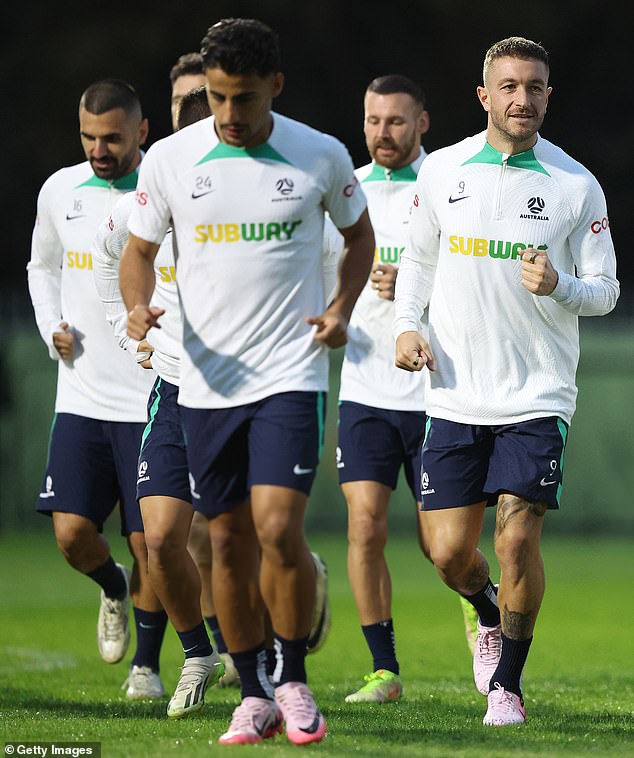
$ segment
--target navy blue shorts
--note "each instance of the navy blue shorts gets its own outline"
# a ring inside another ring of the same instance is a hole
[[[178,394],[178,387],[158,377],[148,399],[148,422],[143,433],[141,448],[138,458],[138,469],[136,489],[138,499],[151,496],[164,496],[176,498],[188,502],[192,501],[189,479],[189,473],[186,450],[181,418],[181,409],[177,402]]]
[[[339,408],[337,466],[340,484],[355,481],[371,481],[378,482],[395,489],[397,485],[399,473],[402,465],[409,486],[416,501],[420,500],[421,449],[426,427],[426,414],[422,412],[380,409],[349,401],[340,401]]]
[[[51,431],[47,467],[36,510],[49,516],[54,512],[74,513],[85,517],[94,522],[101,532],[104,523],[119,501],[120,504],[121,533],[126,536],[133,532],[144,530],[139,506],[136,499],[136,465],[144,424],[96,420],[72,414],[60,413],[55,416]]]
[[[490,505],[495,505],[499,494],[505,491],[530,501],[545,502],[551,509],[559,508],[562,485],[564,454],[569,426],[562,420],[555,416],[510,424],[491,426],[468,425],[435,418],[429,418],[422,454],[423,464],[421,476],[422,510],[430,510],[466,506],[485,501]]]
[[[192,487],[193,507],[208,518],[229,511],[247,498],[252,485],[271,485],[288,487],[309,494],[315,476],[323,442],[326,402],[325,392],[289,392],[277,394],[253,403],[225,409],[196,409],[181,407],[181,416],[184,426],[189,467],[193,481]]]

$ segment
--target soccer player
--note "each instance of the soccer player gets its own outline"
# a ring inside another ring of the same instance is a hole
[[[416,504],[420,499],[420,453],[425,427],[423,375],[402,373],[394,365],[394,344],[392,336],[394,283],[400,254],[406,243],[413,184],[426,153],[421,146],[421,136],[428,131],[430,121],[421,87],[403,75],[388,75],[372,80],[364,96],[364,133],[372,162],[355,171],[367,198],[369,212],[376,238],[375,260],[371,275],[352,312],[342,369],[340,391],[337,460],[339,479],[348,507],[348,573],[364,635],[372,656],[373,667],[362,688],[346,697],[346,702],[397,702],[402,692],[393,628],[390,575],[384,553],[388,528],[388,506],[402,466]],[[419,541],[425,545],[419,526]]]
[[[119,261],[128,235],[127,223],[135,198],[129,194],[120,199],[109,217],[100,225],[93,248],[95,280],[109,321],[114,327],[120,346],[140,356],[138,350],[145,351],[143,367],[154,366],[159,375],[148,402],[149,423],[143,435],[137,490],[143,516],[149,556],[148,564],[151,580],[182,642],[187,659],[176,691],[168,706],[168,717],[182,717],[203,707],[206,688],[220,677],[221,671],[202,622],[200,598],[200,584],[192,567],[191,530],[192,516],[198,515],[206,528],[200,536],[210,543],[207,519],[192,509],[189,477],[179,409],[176,401],[180,376],[180,360],[182,327],[176,285],[176,272],[171,229],[166,235],[155,260],[156,285],[152,304],[167,311],[161,329],[153,332],[151,346],[146,340],[140,344],[126,336],[127,315],[118,284]],[[311,553],[316,569],[316,604],[309,642],[309,652],[317,650],[327,637],[330,620],[325,566],[317,554]],[[210,112],[205,86],[201,86],[182,96],[178,107],[177,128],[183,128],[209,116]],[[214,641],[226,673],[218,681],[219,686],[239,686],[239,676],[223,641],[215,616],[207,621],[212,632],[215,621]],[[207,585],[211,591],[211,558],[210,554]],[[205,573],[204,565],[196,564],[201,576]]]
[[[274,735],[285,719],[287,737],[297,745],[322,740],[327,727],[306,684],[305,655],[314,601],[314,566],[304,538],[304,510],[317,465],[322,434],[328,359],[326,348],[344,345],[349,315],[370,271],[375,239],[347,150],[336,140],[271,111],[272,101],[283,89],[277,35],[263,23],[249,19],[224,19],[210,28],[201,45],[213,118],[158,142],[148,151],[136,207],[129,220],[130,236],[121,261],[120,283],[129,313],[128,333],[139,340],[158,322],[163,312],[148,305],[154,284],[153,261],[171,218],[178,249],[178,285],[184,323],[180,400],[195,506],[209,517],[214,560],[212,575],[214,596],[223,632],[240,675],[243,698],[221,743],[252,743]],[[324,209],[344,235],[347,249],[341,264],[339,286],[333,302],[325,309],[321,256]],[[265,672],[264,632],[257,583],[258,574],[262,596],[272,619],[277,654],[276,687],[274,693]]]
[[[121,195],[136,189],[137,171],[148,129],[136,91],[124,81],[109,78],[90,85],[82,95],[79,107],[80,137],[87,161],[58,171],[47,180],[40,191],[28,273],[29,288],[39,330],[53,360],[58,361],[57,393],[47,466],[37,510],[51,516],[57,544],[67,562],[102,587],[97,631],[99,652],[105,661],[113,664],[124,658],[129,642],[128,609],[130,595],[133,601],[138,647],[131,665],[135,675],[128,691],[130,697],[157,697],[165,694],[158,674],[160,649],[167,618],[149,582],[143,525],[135,494],[135,462],[146,418],[146,402],[153,376],[139,371],[113,341],[93,279],[90,246],[98,225]],[[101,527],[119,501],[122,533],[126,536],[133,559],[132,579],[127,568],[114,562]]]
[[[427,397],[428,428],[423,449],[422,494],[425,527],[435,568],[447,585],[470,600],[479,616],[474,665],[475,685],[489,700],[483,724],[497,726],[525,722],[521,680],[545,586],[540,541],[545,512],[559,507],[565,444],[576,401],[575,373],[579,355],[578,316],[604,315],[613,309],[620,293],[604,194],[589,171],[539,134],[550,94],[548,54],[542,46],[519,36],[497,42],[485,53],[483,83],[476,91],[488,118],[486,131],[430,155],[423,165],[415,188],[409,240],[396,285],[396,363],[408,372],[428,367],[431,381]],[[490,578],[488,562],[477,548],[486,505],[496,505],[495,549],[501,571],[497,597]],[[429,307],[429,343],[418,332],[420,315]]]

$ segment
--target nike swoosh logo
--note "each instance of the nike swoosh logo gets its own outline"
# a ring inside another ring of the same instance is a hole
[[[313,471],[313,468],[303,468],[298,465],[300,464],[295,464],[295,465],[293,469],[293,473],[296,475],[302,475],[310,473]]]
[[[154,629],[159,628],[155,625],[148,625],[142,622],[139,622],[139,626],[144,629]]]
[[[67,214],[66,215],[66,220],[70,221],[73,220],[80,218],[82,218],[86,216],[86,214],[73,215]]]
[[[450,196],[448,200],[450,204],[469,198],[471,196],[464,196],[453,198],[455,197]]]
[[[314,734],[319,727],[320,723],[320,717],[318,713],[313,722],[310,726],[306,727],[300,727],[300,730],[308,734]]]
[[[184,652],[186,653],[190,652],[194,650],[199,646],[195,645],[194,646],[187,649],[183,649]]]
[[[540,480],[540,484],[543,488],[544,487],[555,484],[557,482],[553,481],[546,481],[544,477]]]
[[[196,193],[192,192],[191,197],[193,199],[198,199],[211,193],[215,191],[216,190],[212,189],[211,190],[196,194]]]

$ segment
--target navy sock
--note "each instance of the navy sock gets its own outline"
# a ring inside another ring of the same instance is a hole
[[[274,640],[276,659],[276,667],[274,677],[276,686],[290,682],[299,682],[306,683],[307,679],[305,665],[305,661],[307,650],[308,636],[295,640],[288,640],[274,633]]]
[[[267,674],[267,660],[266,651],[263,643],[249,650],[231,654],[240,677],[241,695],[243,699],[250,696],[273,700],[273,688],[269,681]]]
[[[165,611],[152,612],[133,607],[137,638],[137,645],[135,654],[130,665],[147,666],[159,673],[159,665],[160,651],[168,619]]]
[[[489,690],[494,689],[494,683],[497,683],[506,690],[512,692],[521,697],[521,676],[528,654],[533,637],[526,640],[516,640],[508,638],[502,633],[501,637],[502,641],[501,655],[499,663],[490,681]]]
[[[497,589],[493,584],[489,578],[486,585],[477,593],[469,596],[463,595],[467,601],[471,603],[478,613],[481,624],[488,627],[493,627],[500,624],[500,614],[497,602]]]
[[[110,556],[104,564],[93,571],[86,574],[102,588],[107,598],[114,599],[123,599],[126,593],[126,583],[123,573]]]
[[[227,653],[228,649],[221,631],[218,620],[216,615],[205,617],[205,620],[214,640],[215,646],[218,653]]]
[[[369,625],[362,626],[361,628],[373,658],[373,670],[376,671],[381,669],[390,671],[398,675],[400,672],[399,665],[396,658],[393,622],[392,618]]]
[[[202,621],[197,626],[190,630],[182,632],[177,632],[181,642],[186,658],[209,656],[213,651],[204,623]]]

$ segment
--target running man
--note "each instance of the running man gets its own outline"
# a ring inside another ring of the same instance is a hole
[[[488,118],[486,131],[433,154],[424,162],[415,187],[409,241],[396,285],[396,363],[408,372],[428,367],[431,381],[427,396],[428,428],[423,449],[422,495],[425,527],[435,568],[447,585],[471,601],[479,616],[474,665],[476,687],[489,699],[484,725],[522,724],[526,718],[522,695],[522,676],[544,590],[540,538],[546,510],[559,508],[565,444],[576,401],[575,373],[579,355],[578,316],[604,315],[613,309],[620,293],[604,195],[596,179],[580,164],[538,134],[550,95],[548,54],[540,44],[514,36],[493,44],[484,60],[483,84],[476,91]],[[486,505],[496,505],[495,549],[502,575],[497,596],[484,555],[477,549]],[[430,342],[419,334],[419,318],[428,306]]]
[[[58,171],[47,180],[40,191],[28,273],[29,288],[39,330],[53,360],[58,360],[57,394],[47,467],[37,510],[51,516],[57,544],[67,562],[102,587],[97,632],[99,652],[104,661],[115,664],[124,657],[129,643],[128,606],[132,597],[137,635],[137,646],[131,669],[139,674],[129,682],[128,697],[158,697],[165,694],[158,674],[160,650],[167,618],[149,582],[143,524],[135,493],[135,463],[146,418],[146,400],[154,377],[140,371],[114,343],[93,281],[90,245],[98,225],[121,195],[136,189],[137,171],[148,129],[137,94],[128,83],[113,78],[93,83],[82,95],[79,107],[80,137],[87,161]],[[126,536],[133,559],[131,579],[129,569],[114,562],[101,527],[119,501],[122,533]]]
[[[154,285],[153,260],[171,219],[178,249],[178,285],[184,324],[180,400],[195,507],[210,517],[214,598],[224,635],[239,672],[243,698],[221,743],[252,743],[274,735],[285,719],[288,738],[298,744],[321,741],[327,727],[306,684],[305,656],[314,602],[314,566],[304,538],[304,510],[319,458],[328,367],[327,347],[343,346],[350,313],[370,271],[375,239],[348,153],[338,141],[271,111],[272,101],[284,87],[276,33],[257,20],[225,19],[211,27],[201,46],[213,118],[157,143],[148,152],[120,272],[121,289],[129,311],[128,333],[140,340],[159,322],[163,310],[148,306]],[[326,309],[321,264],[324,209],[344,235],[346,244],[337,295]],[[276,691],[266,677],[260,590],[272,621],[277,652]]]
[[[339,479],[348,507],[348,573],[364,635],[372,656],[373,667],[362,688],[346,697],[346,702],[397,702],[402,692],[393,628],[391,580],[384,552],[388,529],[388,506],[402,466],[415,502],[420,509],[420,453],[425,427],[423,375],[400,372],[394,365],[394,344],[392,336],[394,283],[400,254],[406,244],[413,183],[426,154],[421,145],[421,136],[428,131],[430,122],[423,93],[416,83],[404,76],[388,75],[372,80],[364,96],[364,133],[372,162],[354,171],[368,199],[368,208],[376,237],[375,260],[370,278],[356,304],[350,322],[340,387],[337,463]],[[421,548],[425,543],[417,520]]]

